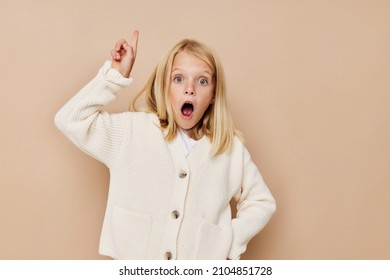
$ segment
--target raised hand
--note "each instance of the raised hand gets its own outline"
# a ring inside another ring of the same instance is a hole
[[[139,33],[138,29],[133,32],[133,37],[131,42],[129,43],[124,39],[119,40],[116,44],[114,49],[111,51],[112,61],[112,67],[122,74],[123,76],[127,78],[129,77],[135,61],[136,57]]]

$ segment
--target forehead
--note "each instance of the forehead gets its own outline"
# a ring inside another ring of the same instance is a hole
[[[202,59],[196,56],[185,51],[176,54],[175,59],[174,57],[172,68],[172,72],[177,70],[188,71],[206,72],[210,74],[212,76],[214,72],[208,63]]]

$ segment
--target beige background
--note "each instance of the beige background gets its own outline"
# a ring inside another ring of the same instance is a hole
[[[76,0],[60,1],[2,1],[0,5],[0,62],[1,96],[0,125],[1,131],[0,160],[0,259],[101,259],[97,252],[108,187],[108,172],[104,166],[75,148],[54,126],[53,117],[60,107],[95,75],[118,38],[131,36],[132,29],[137,28],[141,31],[138,58],[134,71],[135,84],[124,91],[107,110],[114,112],[126,110],[129,101],[138,88],[144,83],[158,60],[173,43],[184,37],[196,38],[212,46],[222,59],[228,81],[231,110],[237,127],[245,133],[247,146],[278,202],[277,213],[264,231],[251,242],[243,259],[390,259],[390,147],[390,4],[388,0],[273,1],[251,0],[190,1],[182,0],[156,1],[147,0],[83,1]]]

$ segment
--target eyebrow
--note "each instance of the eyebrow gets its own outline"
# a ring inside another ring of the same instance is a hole
[[[171,73],[175,72],[176,71],[183,71],[183,69],[176,67],[172,69]],[[204,73],[205,73],[211,76],[213,76],[213,73],[209,72],[211,71],[205,70],[200,71]]]

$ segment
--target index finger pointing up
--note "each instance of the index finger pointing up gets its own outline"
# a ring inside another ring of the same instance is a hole
[[[139,31],[137,30],[136,29],[133,33],[133,35],[131,45],[134,51],[134,54],[136,54],[138,42],[139,35]]]

